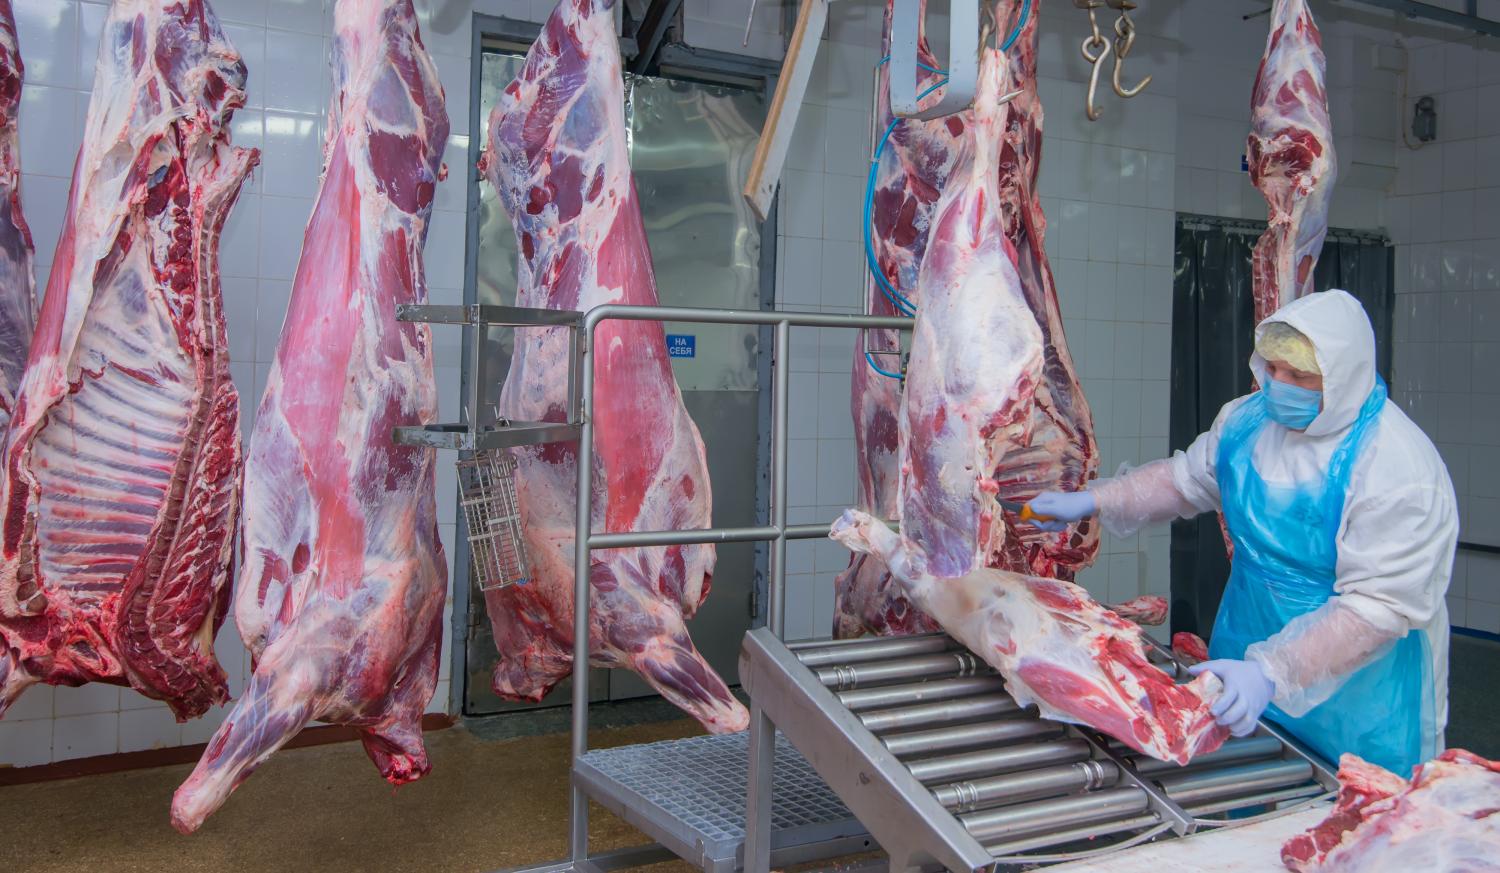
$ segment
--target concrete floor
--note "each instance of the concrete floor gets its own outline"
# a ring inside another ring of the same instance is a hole
[[[169,871],[320,871],[445,871],[487,871],[560,858],[566,851],[568,737],[565,710],[477,722],[473,731],[460,727],[427,735],[433,773],[415,784],[395,790],[379,779],[357,743],[283,751],[261,768],[197,834],[184,838],[170,827],[167,816],[171,795],[190,770],[188,765],[0,788],[0,870],[33,873],[123,873]],[[1493,693],[1495,677],[1500,676],[1500,642],[1453,637],[1449,744],[1500,759],[1500,697]],[[699,727],[687,720],[662,720],[676,714],[659,702],[604,708],[590,737],[595,748],[695,735]],[[596,807],[591,823],[591,846],[612,849],[646,842],[643,835]],[[648,869],[686,873],[694,868],[676,862]],[[515,737],[515,733],[548,730],[544,735]]]
[[[171,795],[192,769],[187,765],[0,788],[0,870],[33,873],[146,873],[202,871],[321,871],[476,873],[559,858],[566,854],[568,738],[564,733],[487,742],[459,727],[426,735],[433,771],[424,779],[396,790],[380,779],[358,744],[348,743],[284,751],[276,755],[237,790],[225,806],[191,837],[178,834],[167,821]],[[690,721],[596,730],[590,740],[599,747],[690,736],[701,730]],[[640,833],[596,807],[591,823],[591,845],[604,849],[647,843]],[[691,871],[681,863],[653,866],[652,871]]]

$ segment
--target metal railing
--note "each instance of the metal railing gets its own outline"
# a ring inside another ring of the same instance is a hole
[[[590,574],[590,552],[599,549],[736,542],[770,542],[767,626],[778,638],[783,637],[786,549],[787,540],[826,537],[829,525],[791,525],[787,524],[790,328],[910,329],[913,319],[901,317],[623,305],[611,304],[590,309],[583,317],[574,361],[579,377],[569,382],[579,387],[578,434],[575,564],[575,598],[571,768],[588,750]],[[609,320],[774,326],[771,402],[771,490],[767,525],[676,531],[643,531],[595,534],[592,530],[593,426],[595,383],[591,359],[597,327]],[[753,703],[750,736],[750,777],[746,811],[745,870],[768,870],[770,849],[768,828],[770,820],[772,755],[774,751],[774,727]],[[588,798],[575,780],[571,787],[570,832],[571,863],[575,869],[588,863]]]

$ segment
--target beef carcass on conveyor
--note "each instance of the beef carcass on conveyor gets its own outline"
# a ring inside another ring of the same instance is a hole
[[[981,61],[976,101],[956,164],[934,214],[918,281],[920,300],[900,422],[901,535],[896,534],[864,512],[850,511],[834,526],[833,537],[857,552],[872,554],[884,562],[916,606],[1001,672],[1012,695],[1023,704],[1036,702],[1047,716],[1094,726],[1157,758],[1180,762],[1218,747],[1228,735],[1208,711],[1219,682],[1208,675],[1183,686],[1148,662],[1138,628],[1095,603],[1081,588],[1064,581],[985,566],[998,557],[1028,567],[1027,554],[1009,542],[1013,529],[999,518],[994,477],[1010,451],[1028,446],[1039,425],[1033,412],[1045,362],[1044,343],[1062,336],[1045,334],[1028,302],[1016,269],[1017,250],[1002,229],[1004,199],[1000,193],[999,152],[1013,126],[1002,95],[1014,74],[1002,54],[988,49]]]
[[[393,443],[393,428],[426,424],[436,419],[437,401],[429,327],[396,321],[396,306],[426,302],[422,252],[449,127],[436,67],[421,43],[412,0],[338,0],[334,9],[333,88],[321,187],[306,233],[282,333],[248,448],[236,620],[256,665],[246,689],[173,799],[172,821],[181,831],[192,831],[262,762],[313,720],[353,726],[382,775],[394,785],[415,780],[430,770],[421,735],[421,717],[433,695],[438,677],[447,572],[437,528],[433,451]]]
[[[1147,660],[1139,627],[1107,611],[1075,584],[978,566],[961,578],[938,578],[926,568],[924,553],[868,514],[850,510],[834,525],[832,537],[852,549],[874,554],[884,560],[916,606],[935,618],[948,633],[999,671],[1011,696],[1023,706],[1036,704],[1044,718],[1094,727],[1155,758],[1181,764],[1218,748],[1228,737],[1227,729],[1218,726],[1208,708],[1222,686],[1210,673],[1182,686]]]
[[[516,229],[520,253],[517,304],[526,307],[584,311],[603,304],[656,305],[655,279],[627,151],[621,64],[611,0],[562,0],[529,50],[523,71],[503,92],[491,116],[484,169]],[[591,347],[595,379],[593,531],[699,530],[710,525],[711,497],[704,446],[673,377],[662,326],[659,322],[613,321],[600,324]],[[597,666],[629,668],[714,733],[736,732],[748,725],[748,714],[694,647],[685,624],[708,594],[716,552],[708,544],[599,551],[592,556],[591,658]],[[509,700],[539,700],[572,671],[576,449],[569,443],[515,449],[517,490],[532,581],[486,592],[486,603],[500,657],[492,677],[496,693]],[[511,368],[501,393],[501,414],[512,420],[564,421],[568,364],[565,328],[518,330]]]
[[[1013,431],[1002,431],[991,485],[1001,497],[1021,502],[1045,490],[1078,490],[1095,475],[1099,458],[1092,421],[1063,332],[1055,284],[1044,248],[1046,222],[1037,188],[1041,157],[1043,114],[1036,88],[1037,17],[1030,15],[1005,59],[1004,89],[1013,90],[989,168],[996,173],[1002,231],[1015,249],[1015,268],[1022,296],[1043,335],[1042,375],[1026,404],[1029,420],[1019,443]],[[873,211],[872,248],[883,278],[919,310],[927,292],[918,280],[940,195],[947,186],[963,141],[974,134],[972,110],[932,121],[904,120],[894,126],[879,165]],[[853,409],[858,457],[860,508],[890,519],[902,516],[897,496],[900,464],[897,429],[902,393],[898,381],[876,373],[867,363],[862,345],[854,350]],[[914,633],[933,629],[932,620],[911,608],[900,588],[875,556],[856,554],[836,583],[835,636]],[[1048,532],[1008,517],[995,518],[1006,530],[998,551],[985,557],[990,566],[1066,579],[1093,562],[1098,550],[1098,527],[1087,521],[1060,532]],[[873,275],[867,285],[867,308],[874,314],[897,314]],[[886,67],[875,85],[882,98],[877,137],[891,124]],[[871,349],[895,348],[895,332],[871,332],[866,342]],[[919,88],[925,90],[941,79],[940,75],[921,70]],[[919,41],[919,60],[928,66],[937,65],[924,40]],[[891,7],[887,3],[886,44],[889,50]],[[997,2],[994,12],[1004,13],[1011,7]]]
[[[4,433],[14,408],[14,397],[22,376],[35,322],[34,253],[32,238],[22,212],[20,182],[20,153],[18,125],[24,70],[20,55],[11,0],[0,0],[0,436]]]
[[[875,131],[877,139],[891,128],[876,173],[869,233],[872,253],[882,279],[913,306],[920,300],[916,279],[927,244],[932,215],[958,154],[958,142],[966,127],[964,114],[926,121],[911,118],[895,124],[889,98],[889,65],[881,65],[876,83],[879,102]],[[898,330],[869,330],[855,346],[851,376],[851,406],[856,446],[858,507],[884,518],[898,518],[900,380],[875,372],[865,350],[887,371],[899,370],[899,357],[881,353],[900,349]],[[865,634],[902,635],[937,630],[935,623],[910,604],[900,586],[876,556],[856,553],[835,582],[834,637],[847,639]],[[886,316],[902,314],[871,272],[866,277],[866,312]],[[918,35],[918,61],[933,69],[939,63],[929,48],[924,27]],[[942,75],[918,68],[918,94],[940,82]],[[886,0],[883,45],[889,55],[894,0]],[[919,22],[925,26],[926,0],[919,0]]]
[[[1449,749],[1431,761],[1417,766],[1410,781],[1348,753],[1342,757],[1338,774],[1340,789],[1334,811],[1320,824],[1283,844],[1281,856],[1288,869],[1302,873],[1479,873],[1500,872],[1500,762],[1490,761],[1463,750]]]
[[[230,377],[217,259],[220,229],[259,153],[230,146],[230,119],[245,98],[246,69],[204,0],[115,0],[104,23],[93,89],[61,235],[5,446],[0,541],[0,674],[6,673],[0,711],[28,684],[39,681],[68,685],[97,681],[126,685],[169,704],[179,719],[194,717],[227,698],[226,676],[214,658],[213,639],[227,608],[228,567],[240,485],[238,397]]]
[[[1313,272],[1327,232],[1329,204],[1338,172],[1325,87],[1326,62],[1319,32],[1305,0],[1273,0],[1268,40],[1254,84],[1247,157],[1252,181],[1269,203],[1268,227],[1255,246],[1252,262],[1256,323],[1261,321],[1289,302],[1313,291]]]

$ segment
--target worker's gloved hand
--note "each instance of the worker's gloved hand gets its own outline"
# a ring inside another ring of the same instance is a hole
[[[1275,695],[1275,685],[1267,676],[1259,663],[1252,661],[1218,659],[1190,666],[1189,671],[1194,677],[1204,672],[1211,672],[1220,679],[1224,686],[1223,694],[1209,707],[1218,724],[1229,727],[1232,736],[1243,737],[1254,732],[1258,720]]]
[[[1028,504],[1034,515],[1051,517],[1050,521],[1039,521],[1032,522],[1040,529],[1051,532],[1061,531],[1069,524],[1094,515],[1098,509],[1095,496],[1088,491],[1068,492],[1047,491],[1039,494]]]

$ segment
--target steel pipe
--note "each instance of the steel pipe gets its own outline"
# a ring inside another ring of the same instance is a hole
[[[1073,763],[1090,758],[1090,746],[1080,738],[1059,740],[987,749],[908,762],[908,768],[917,779],[927,784],[944,783],[1029,769],[1048,765]]]
[[[1157,775],[1168,776],[1236,763],[1279,756],[1283,747],[1274,737],[1258,736],[1230,740],[1214,752],[1196,757],[1184,766],[1142,756],[1133,761],[1136,771],[1142,775]]]
[[[1269,762],[1260,762],[1218,770],[1175,776],[1158,780],[1163,789],[1176,803],[1183,804],[1196,803],[1284,788],[1314,779],[1310,762],[1294,760],[1278,760]]]
[[[1310,784],[1304,786],[1261,793],[1254,795],[1191,805],[1184,807],[1187,811],[1196,816],[1211,815],[1237,809],[1241,809],[1293,800],[1311,798],[1326,793],[1320,784]]]
[[[892,732],[946,725],[982,718],[998,718],[1020,714],[1024,709],[1006,693],[968,697],[955,700],[942,700],[911,706],[876,709],[857,714],[865,727],[880,736]]]
[[[932,702],[1004,691],[1004,682],[999,676],[987,676],[954,678],[842,692],[838,696],[841,702],[853,712]]]
[[[1002,719],[887,735],[881,738],[886,747],[899,758],[914,755],[992,746],[1033,740],[1056,738],[1066,729],[1058,723],[1040,719],[1023,717]]]
[[[854,640],[793,644],[789,647],[804,666],[814,669],[837,664],[856,664],[910,656],[940,653],[958,647],[951,638],[941,635],[920,636]]]
[[[1160,825],[1160,819],[1152,813],[1072,828],[1049,832],[1042,835],[984,844],[984,848],[994,857],[1002,857],[1066,844],[1072,842]]]
[[[910,330],[915,322],[912,318],[895,316],[845,315],[805,312],[744,310],[667,306],[637,306],[622,304],[605,304],[589,310],[584,317],[583,326],[591,341],[597,323],[608,320],[649,321],[670,321],[706,324],[781,325],[789,326]],[[779,352],[784,356],[790,353],[790,348],[780,348]]]
[[[859,664],[837,664],[817,669],[816,674],[820,683],[837,691],[846,691],[858,688],[904,681],[969,676],[992,673],[990,666],[975,655],[964,649],[940,653]]]
[[[1071,764],[1048,767],[1024,772],[948,784],[933,790],[934,797],[947,808],[963,813],[971,812],[1002,803],[1010,803],[1085,790],[1091,791],[1115,786],[1121,778],[1121,771],[1115,764],[1106,760],[1092,759]]]
[[[959,817],[974,838],[983,842],[1030,834],[1043,829],[1052,833],[1065,826],[1098,823],[1144,812],[1149,804],[1145,791],[1135,787],[1109,789],[1080,795],[1001,807]]]

